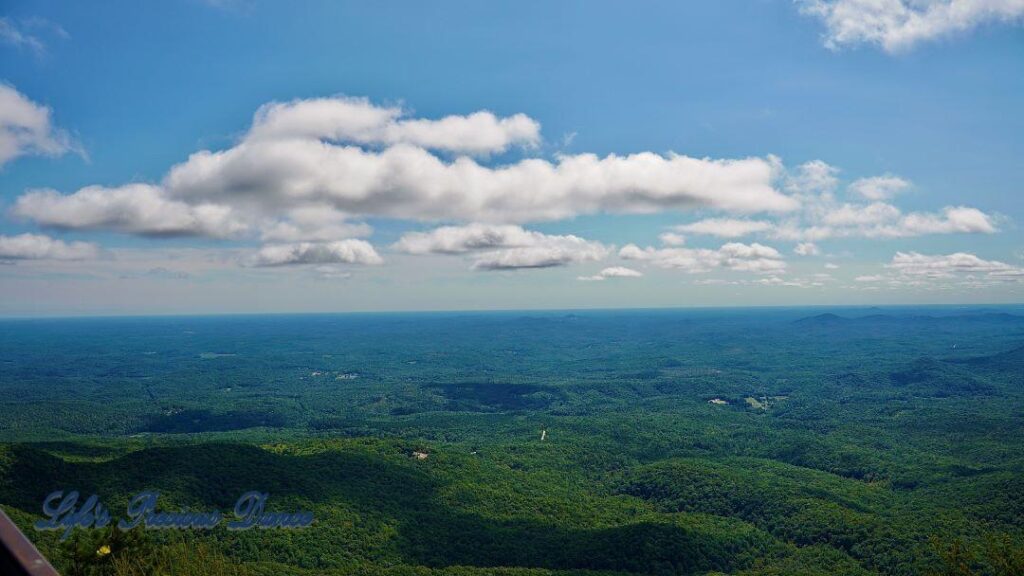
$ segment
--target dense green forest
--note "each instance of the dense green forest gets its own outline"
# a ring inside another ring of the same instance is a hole
[[[0,321],[0,504],[64,574],[395,574],[660,574],[811,575],[1024,574],[1024,310],[1016,308],[855,308],[827,310],[790,309],[449,314],[397,314],[16,320]],[[56,489],[97,495],[117,517],[140,490],[159,490],[161,508],[230,511],[239,495],[252,489],[268,493],[272,511],[312,510],[314,525],[302,530],[78,530],[63,543],[55,533],[33,530],[45,496]]]

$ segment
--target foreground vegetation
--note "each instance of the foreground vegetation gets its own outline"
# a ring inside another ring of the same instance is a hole
[[[807,310],[449,315],[398,315],[7,321],[0,333],[0,504],[65,574],[710,574],[1024,574],[1024,318],[1014,310],[884,310]],[[315,525],[300,531],[77,531],[67,542],[31,529],[47,493],[60,489],[98,495],[117,517],[135,492],[158,489],[162,508],[230,511],[238,496],[252,489],[269,493],[272,510],[313,510]]]

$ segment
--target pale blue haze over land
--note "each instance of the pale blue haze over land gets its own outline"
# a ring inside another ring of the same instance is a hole
[[[787,0],[680,2],[181,2],[4,2],[0,12],[0,275],[0,315],[107,314],[842,304],[1020,303],[1024,290],[1024,4],[1018,1],[966,2],[962,12],[945,12],[946,2],[889,2],[884,15],[855,0],[793,3]]]

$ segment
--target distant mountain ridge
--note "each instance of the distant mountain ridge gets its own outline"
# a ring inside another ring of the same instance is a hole
[[[964,322],[979,323],[993,323],[1024,324],[1024,316],[1001,312],[980,312],[945,316],[923,315],[896,315],[879,313],[856,317],[846,317],[833,313],[824,313],[795,320],[794,324],[806,326],[820,326],[824,327],[835,326],[860,325],[922,324],[940,324]]]
[[[931,357],[920,357],[907,365],[904,369],[890,374],[892,382],[897,386],[911,388],[930,396],[944,397],[960,395],[991,394],[995,392],[995,388],[974,376],[971,371],[959,365],[942,361]]]
[[[982,368],[1003,371],[1015,371],[1019,373],[1024,373],[1024,345],[1011,350],[987,356],[978,357],[960,361],[960,363]]]
[[[852,319],[843,317],[833,313],[825,313],[817,315],[803,318],[794,321],[794,324],[826,326],[829,325],[840,325],[847,324],[854,321]]]

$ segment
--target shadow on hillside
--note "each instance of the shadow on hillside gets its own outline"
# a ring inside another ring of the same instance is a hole
[[[8,482],[0,484],[0,502],[37,514],[45,494],[60,489],[100,494],[110,509],[120,512],[130,495],[143,490],[159,490],[164,506],[230,510],[239,495],[254,488],[269,493],[276,509],[288,510],[305,503],[314,507],[342,504],[365,513],[391,518],[398,528],[394,548],[405,563],[437,567],[460,565],[485,567],[512,566],[563,569],[589,569],[673,574],[740,569],[755,557],[773,553],[775,545],[769,536],[756,531],[737,536],[666,523],[640,523],[596,529],[569,528],[530,520],[496,520],[443,505],[435,496],[440,483],[423,468],[397,454],[393,457],[350,451],[332,451],[306,455],[279,454],[245,444],[211,443],[191,446],[146,448],[105,462],[66,462],[32,445],[12,446],[13,461],[7,471]],[[327,547],[340,526],[317,535],[310,532],[308,542]],[[253,534],[246,537],[262,538],[271,534]]]

